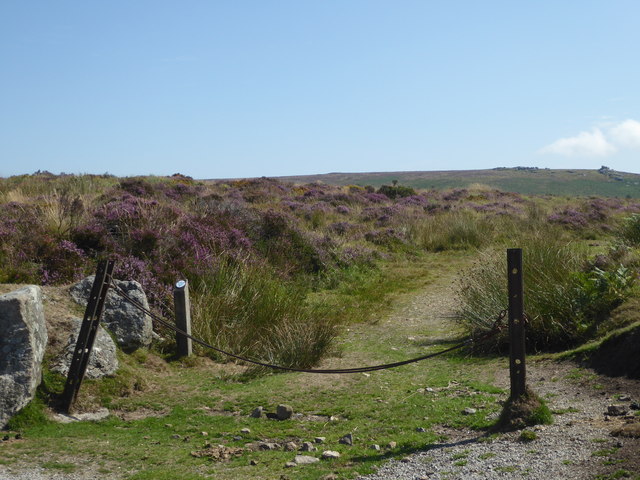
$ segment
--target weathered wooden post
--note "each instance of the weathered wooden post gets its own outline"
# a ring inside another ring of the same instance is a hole
[[[515,399],[524,395],[526,391],[525,341],[525,326],[523,292],[522,249],[507,249],[508,279],[508,312],[509,332],[510,354],[510,376],[511,398]]]
[[[177,328],[191,336],[190,302],[189,297],[188,284],[187,280],[180,280],[175,284],[174,291],[174,303],[176,323]],[[176,333],[177,353],[178,357],[189,356],[192,354],[192,340],[186,336],[180,333]]]

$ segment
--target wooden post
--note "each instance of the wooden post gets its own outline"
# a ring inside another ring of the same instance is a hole
[[[180,280],[175,284],[174,291],[174,303],[176,323],[177,328],[191,336],[190,304],[188,288],[188,282],[185,280]],[[178,357],[189,356],[192,354],[192,340],[181,333],[176,333],[177,353]]]
[[[515,399],[524,395],[526,391],[525,343],[525,327],[523,293],[522,249],[507,249],[508,277],[508,294],[509,298],[508,305],[509,332],[510,354],[510,372],[511,398]]]

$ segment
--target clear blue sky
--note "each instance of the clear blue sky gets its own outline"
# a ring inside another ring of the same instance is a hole
[[[616,170],[640,173],[640,0],[467,1],[285,0],[167,1],[157,0],[61,1],[1,0],[0,5],[0,177],[49,169],[53,172],[169,175],[178,172],[198,178],[292,175],[333,172],[472,169],[522,165],[556,168],[597,168],[604,164]]]

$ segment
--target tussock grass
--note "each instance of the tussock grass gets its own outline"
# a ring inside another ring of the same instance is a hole
[[[556,348],[571,341],[580,328],[576,323],[577,309],[573,300],[575,285],[573,273],[581,267],[585,260],[585,253],[571,245],[556,239],[540,235],[522,238],[518,244],[523,250],[523,266],[525,289],[525,307],[528,317],[527,340],[530,347],[537,348]],[[507,279],[505,249],[486,251],[466,274],[461,282],[460,295],[461,304],[460,315],[462,325],[471,335],[478,336],[489,330],[498,313],[507,307],[506,277]],[[505,339],[500,337],[486,346],[491,349],[498,348]]]
[[[337,333],[336,325],[320,307],[311,307],[306,300],[307,291],[299,285],[282,280],[266,267],[225,261],[209,274],[192,279],[190,285],[192,300],[192,331],[199,337],[221,349],[263,361],[291,367],[309,367],[317,363],[330,346]],[[209,355],[217,356],[212,352],[205,352]]]
[[[411,223],[409,227],[409,234],[414,244],[419,248],[429,251],[437,252],[448,250],[458,250],[483,247],[492,238],[493,226],[490,220],[486,218],[469,211],[460,211],[447,213],[425,218]]]

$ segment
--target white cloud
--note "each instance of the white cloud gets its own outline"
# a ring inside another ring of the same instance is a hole
[[[594,128],[591,132],[587,131],[581,132],[572,137],[561,138],[541,149],[539,153],[548,154],[553,154],[567,156],[587,156],[591,157],[598,156],[606,156],[615,153],[617,149],[613,144],[609,142],[600,128]]]
[[[609,133],[613,141],[623,147],[634,148],[640,148],[640,122],[630,119],[628,119],[611,128]]]

